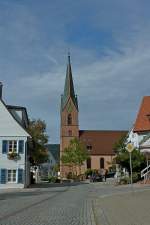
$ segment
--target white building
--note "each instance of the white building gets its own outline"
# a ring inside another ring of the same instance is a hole
[[[150,134],[150,96],[144,96],[138,113],[137,116],[135,123],[133,127],[129,133],[128,141],[132,142],[136,148],[139,148],[140,146],[141,141],[148,135]]]
[[[146,135],[147,134],[143,133],[145,134],[141,133],[134,132],[134,128],[132,128],[129,133],[128,139],[128,143],[129,142],[133,143],[134,147],[138,149],[139,149],[140,145],[140,143]]]
[[[0,188],[20,188],[27,187],[30,182],[30,176],[28,156],[27,147],[27,141],[30,136],[27,132],[26,129],[28,125],[28,118],[26,110],[24,107],[14,106],[10,106],[6,105],[2,99],[2,85],[0,82]]]
[[[58,144],[49,144],[47,145],[48,155],[48,160],[47,162],[42,164],[40,167],[41,177],[47,177],[49,175],[53,176],[57,176],[59,174],[55,171],[54,167],[59,165],[59,159],[60,149],[60,145]]]

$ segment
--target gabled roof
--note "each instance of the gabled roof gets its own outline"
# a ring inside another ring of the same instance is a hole
[[[0,136],[25,136],[30,137],[30,136],[26,130],[22,125],[15,117],[7,107],[7,106],[1,98],[0,101],[0,114],[1,112],[0,121],[0,125],[1,123],[0,130]]]
[[[150,131],[150,96],[144,96],[142,102],[138,113],[137,116],[134,127],[133,132],[145,132]]]
[[[48,144],[47,147],[48,151],[51,152],[52,156],[53,154],[53,158],[57,161],[55,162],[59,162],[60,156],[60,144]]]
[[[69,98],[71,98],[74,104],[78,111],[78,105],[77,96],[75,94],[73,81],[72,72],[70,59],[70,55],[68,55],[68,62],[66,74],[65,84],[64,88],[64,92],[62,96],[61,97],[61,110],[63,110],[68,101]]]
[[[80,139],[87,147],[87,145],[91,145],[92,147],[90,154],[91,155],[115,155],[114,148],[113,150],[114,145],[119,139],[125,135],[127,135],[128,131],[104,130],[81,130],[79,131]]]

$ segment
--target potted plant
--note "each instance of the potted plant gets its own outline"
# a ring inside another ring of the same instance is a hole
[[[7,156],[8,156],[8,159],[12,160],[16,160],[20,159],[20,156],[17,152],[13,151],[11,152],[9,152]]]

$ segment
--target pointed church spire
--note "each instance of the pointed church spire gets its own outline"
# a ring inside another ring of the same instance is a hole
[[[72,72],[71,66],[70,53],[68,53],[68,61],[66,75],[65,83],[64,92],[62,98],[62,106],[64,107],[67,102],[67,101],[69,98],[70,97],[71,97],[76,107],[78,108],[77,97],[75,94],[73,81]]]
[[[72,64],[70,62],[70,52],[68,52],[68,64]]]
[[[68,54],[68,64],[67,66],[66,77],[64,91],[64,96],[68,97],[71,96],[69,97],[73,97],[75,96],[74,89],[74,85],[73,83],[72,72],[70,58],[70,54]]]

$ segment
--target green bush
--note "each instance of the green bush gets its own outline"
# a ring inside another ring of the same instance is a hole
[[[88,177],[88,176],[94,174],[92,173],[98,174],[98,170],[96,169],[87,169],[85,172],[85,176]]]
[[[73,173],[71,172],[70,171],[67,175],[67,179],[73,179]]]
[[[133,173],[132,177],[133,181],[133,183],[135,183],[141,179],[140,174],[141,173]]]
[[[130,182],[130,177],[124,177],[120,179],[119,184],[121,185],[125,184],[129,184]]]
[[[77,176],[77,178],[80,182],[81,181],[85,180],[85,174],[81,174]]]
[[[57,177],[53,176],[48,176],[48,182],[51,183],[56,183],[58,179]]]
[[[93,171],[92,169],[87,169],[85,172],[86,177],[89,177],[87,176],[92,175]]]
[[[131,178],[129,177],[122,177],[120,180],[119,184],[130,184],[131,182]],[[133,173],[132,175],[132,179],[133,183],[135,183],[139,181],[140,179],[140,173]]]

